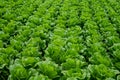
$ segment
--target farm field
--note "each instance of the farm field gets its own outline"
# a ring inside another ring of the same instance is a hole
[[[120,0],[0,0],[0,80],[120,80]]]

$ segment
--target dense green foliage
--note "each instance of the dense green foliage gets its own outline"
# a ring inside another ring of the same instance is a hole
[[[120,0],[0,0],[0,80],[120,80]]]

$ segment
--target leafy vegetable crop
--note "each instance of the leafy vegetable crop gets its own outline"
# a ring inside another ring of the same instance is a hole
[[[120,15],[120,0],[0,0],[0,80],[120,80]]]

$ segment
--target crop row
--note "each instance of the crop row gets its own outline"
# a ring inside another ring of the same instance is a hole
[[[120,5],[119,7],[120,1],[118,0],[97,0],[99,1],[93,0],[28,0],[30,1],[24,0],[1,0],[0,3],[0,80],[58,80],[119,80],[120,78],[120,47],[120,16],[119,18],[120,10]]]

